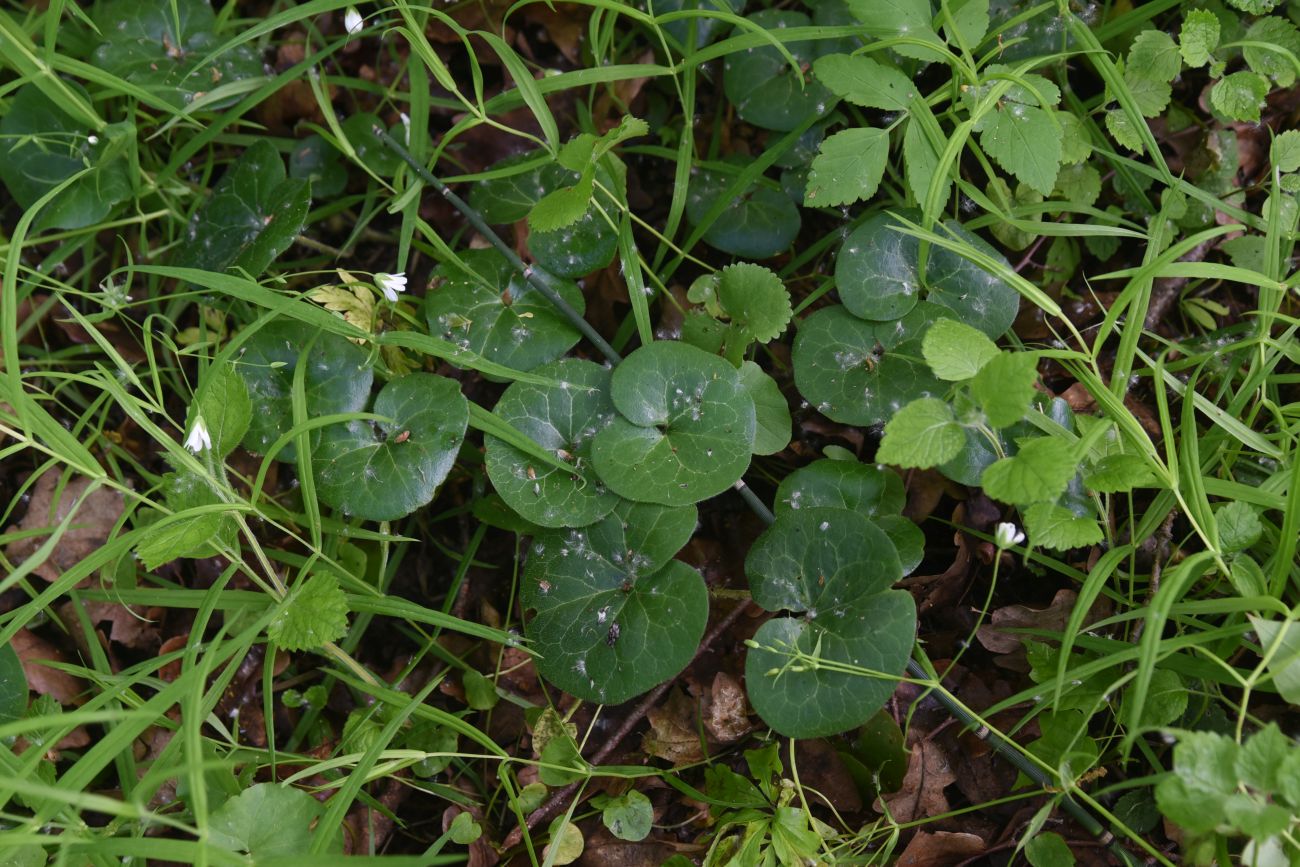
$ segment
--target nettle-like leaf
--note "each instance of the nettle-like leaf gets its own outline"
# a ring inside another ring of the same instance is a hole
[[[100,133],[93,144],[86,128],[66,113],[33,83],[20,88],[0,120],[0,179],[18,204],[28,209],[55,187],[86,167],[92,170],[64,190],[56,200],[48,203],[33,226],[37,229],[59,228],[74,229],[92,225],[106,218],[118,203],[132,195],[128,162],[124,157],[127,143],[135,138],[134,126],[125,123],[113,124]]]
[[[922,342],[922,351],[927,363],[938,378],[947,381],[960,382],[974,377],[987,362],[998,355],[1000,350],[985,334],[970,326],[952,319],[939,319],[928,329]]]
[[[839,206],[867,200],[875,195],[886,166],[889,150],[889,136],[885,130],[873,128],[856,128],[841,131],[827,138],[822,144],[818,156],[813,160],[804,197],[807,206]]]
[[[200,384],[195,402],[191,405],[185,431],[191,431],[200,418],[210,435],[212,453],[218,460],[222,459],[237,447],[250,426],[253,412],[248,390],[243,379],[229,364],[210,369],[204,381]]]
[[[597,479],[591,466],[592,441],[614,419],[614,408],[609,396],[610,371],[594,363],[577,359],[565,359],[538,369],[538,373],[561,383],[556,387],[517,382],[506,388],[494,411],[500,418],[564,462],[573,464],[573,473],[545,464],[495,437],[485,436],[486,466],[490,481],[506,503],[527,520],[544,527],[582,527],[606,516],[620,500]]]
[[[1026,505],[1045,502],[1053,502],[1064,493],[1077,468],[1072,445],[1064,439],[1052,437],[1038,437],[1023,443],[1015,456],[1001,459],[984,471],[982,483],[988,496],[1001,502]]]
[[[186,243],[177,250],[175,265],[219,272],[237,266],[255,278],[260,277],[269,265],[290,246],[304,225],[311,198],[307,181],[287,177],[282,159],[271,143],[263,139],[250,146],[217,183],[210,197],[192,218],[186,232]]]
[[[919,271],[919,240],[898,230],[898,222],[884,212],[869,217],[843,241],[835,269],[837,289],[846,308],[860,318],[878,321],[900,319],[916,305],[922,289],[928,290],[927,299],[956,311],[957,318],[996,339],[1010,327],[1019,309],[1019,295],[1013,287],[956,253],[939,247],[931,247],[923,285]],[[943,224],[943,231],[990,257],[1006,261],[995,249],[951,220]]]
[[[1124,78],[1139,112],[1145,117],[1157,117],[1168,106],[1172,91],[1170,83],[1181,71],[1181,56],[1173,38],[1161,30],[1149,29],[1138,34],[1134,40],[1125,64]]]
[[[347,514],[369,520],[386,521],[402,518],[429,502],[451,468],[468,426],[468,403],[455,381],[425,373],[412,373],[387,383],[375,400],[373,412],[392,421],[355,420],[325,427],[313,454],[317,492],[321,501]]]
[[[881,38],[908,37],[932,44],[935,48],[909,43],[895,45],[894,50],[904,56],[925,61],[940,60],[943,56],[937,49],[942,46],[942,42],[931,26],[933,14],[929,0],[846,0],[846,4],[854,16],[858,18],[871,35]]]
[[[1293,23],[1279,16],[1270,16],[1259,19],[1252,24],[1245,36],[1247,42],[1262,43],[1273,47],[1267,48],[1249,44],[1243,47],[1243,56],[1250,69],[1257,73],[1272,78],[1278,87],[1290,87],[1296,81],[1296,72],[1291,56],[1300,56],[1300,32]]]
[[[264,326],[244,343],[237,367],[257,411],[252,416],[242,444],[251,451],[263,454],[293,426],[292,388],[295,372],[303,353],[308,347],[303,385],[308,418],[361,411],[368,400],[373,380],[373,371],[367,351],[338,335],[319,331],[299,321],[280,320]],[[288,462],[296,460],[296,445],[290,441],[275,457]],[[312,432],[312,440],[319,440],[319,432]]]
[[[1243,70],[1226,76],[1215,83],[1210,94],[1210,102],[1214,109],[1231,120],[1257,122],[1260,118],[1260,111],[1270,87],[1267,79],[1255,72]]]
[[[721,217],[713,223],[703,235],[704,242],[723,252],[750,259],[766,259],[783,252],[793,243],[801,227],[801,218],[795,202],[783,191],[755,182],[733,199]],[[693,173],[686,204],[687,217],[693,225],[699,225],[733,180],[732,176],[716,172],[700,171]]]
[[[999,352],[983,365],[970,382],[971,393],[978,402],[988,424],[995,428],[1005,428],[1021,420],[1027,411],[1036,392],[1034,386],[1037,380],[1037,359],[1033,354],[1022,352]]]
[[[916,95],[916,86],[910,78],[897,69],[862,55],[831,54],[818,58],[814,65],[814,75],[835,95],[857,105],[887,111],[907,111],[912,98]]]
[[[741,384],[754,402],[756,415],[756,430],[753,448],[753,454],[768,455],[782,451],[791,441],[792,419],[788,404],[776,381],[752,361],[744,361],[740,368]]]
[[[820,413],[843,424],[870,425],[885,422],[908,401],[941,392],[942,386],[921,359],[921,339],[927,328],[939,318],[951,316],[950,311],[922,301],[903,318],[887,322],[871,322],[858,318],[839,305],[821,309],[801,321],[792,352],[795,380],[798,390]]]
[[[1183,61],[1190,67],[1196,68],[1204,65],[1211,60],[1213,51],[1217,48],[1220,37],[1220,24],[1216,15],[1207,9],[1191,9],[1186,12],[1179,36],[1179,48]]]
[[[774,507],[777,517],[793,510],[824,507],[856,511],[872,518],[900,513],[905,503],[905,493],[902,480],[897,474],[879,466],[866,465],[854,460],[820,459],[785,476],[778,487]]]
[[[1062,154],[1062,130],[1053,107],[1060,101],[1060,92],[1056,85],[1044,77],[1031,74],[1020,76],[1021,83],[1011,85],[993,107],[980,116],[973,127],[980,135],[980,145],[995,161],[1019,180],[1046,196],[1051,194]],[[965,97],[968,104],[974,106],[997,80],[990,78],[978,88],[973,88]],[[1011,73],[1008,68],[999,63],[986,68],[986,73],[994,72]]]
[[[732,343],[738,356],[751,341],[768,343],[784,332],[792,317],[789,294],[779,276],[768,268],[750,263],[736,263],[696,280],[687,294],[690,300],[704,304],[710,315],[731,321],[733,332],[728,341],[728,355],[732,355]]]
[[[959,454],[965,442],[965,435],[950,403],[936,398],[923,398],[911,402],[897,411],[886,425],[877,457],[880,461],[900,467],[928,468],[947,462]]]
[[[702,576],[685,563],[672,559],[694,532],[698,513],[693,506],[669,508],[650,504],[622,502],[602,520],[584,529],[546,531],[536,536],[525,568],[522,595],[523,608],[535,612],[525,629],[538,655],[536,665],[548,682],[583,700],[612,704],[623,702],[678,674],[692,658],[707,625],[708,595]]]
[[[425,316],[431,333],[514,369],[527,371],[560,357],[578,342],[580,334],[496,249],[467,250],[459,255],[469,272],[449,262],[436,268],[425,304]],[[555,279],[544,273],[540,273],[563,299],[580,314],[585,310],[585,298],[573,281]]]
[[[230,45],[214,58],[208,56],[223,43],[215,34],[216,16],[208,0],[176,0],[174,16],[172,4],[139,3],[134,0],[110,0],[98,6],[94,21],[105,42],[96,49],[92,58],[94,65],[137,85],[161,100],[179,109],[215,91],[230,90],[230,95],[211,102],[209,108],[219,108],[234,102],[243,91],[232,86],[243,80],[264,76],[261,59],[254,48],[244,43]]]
[[[627,499],[671,505],[688,505],[719,494],[738,481],[749,464],[755,439],[756,419],[754,403],[735,368],[722,359],[690,345],[673,341],[658,341],[634,351],[613,371],[611,395],[619,416],[595,437],[592,458],[598,475],[612,491]]]
[[[1103,538],[1102,528],[1094,518],[1077,514],[1064,506],[1051,503],[1036,503],[1024,510],[1024,519],[1030,542],[1035,546],[1056,550],[1065,550],[1099,544]]]
[[[746,662],[746,681],[749,699],[763,720],[783,735],[800,738],[827,736],[854,728],[869,719],[891,695],[911,649],[915,628],[915,607],[910,594],[890,588],[904,574],[896,552],[887,535],[861,513],[841,509],[812,508],[784,513],[753,545],[745,562],[755,603],[770,611],[791,613],[766,622],[755,635]],[[852,673],[820,666],[819,662],[862,669]]]
[[[221,548],[234,549],[238,539],[238,526],[229,513],[214,511],[204,512],[168,522],[150,531],[137,546],[136,553],[145,569],[152,570],[175,559],[214,556]],[[164,474],[161,486],[167,508],[174,514],[224,502],[207,478],[187,470]]]
[[[784,131],[793,129],[811,114],[823,115],[829,108],[832,96],[819,82],[807,80],[774,46],[765,45],[726,55],[723,68],[724,92],[741,120],[765,129]],[[748,16],[748,21],[765,30],[811,25],[809,17],[801,12],[765,10]],[[807,69],[826,48],[822,40],[788,43],[786,47],[802,69]],[[741,34],[749,31],[738,28],[736,33]]]
[[[336,576],[320,571],[293,588],[280,605],[277,614],[268,626],[268,637],[280,648],[290,651],[315,650],[346,635],[348,607],[347,600]]]

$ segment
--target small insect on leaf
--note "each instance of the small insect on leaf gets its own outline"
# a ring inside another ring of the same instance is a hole
[[[404,430],[394,438],[394,443],[401,443],[406,442],[409,438],[411,433],[410,430]]]
[[[620,631],[619,623],[615,622],[610,625],[606,638],[606,646],[613,647],[619,639],[621,629]]]
[[[536,480],[537,477],[535,469],[531,466],[526,467],[526,475],[529,480]]]

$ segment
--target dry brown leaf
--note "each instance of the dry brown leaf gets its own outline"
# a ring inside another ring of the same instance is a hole
[[[914,836],[896,863],[897,867],[950,867],[984,852],[987,844],[976,834],[947,832],[929,832],[921,831]]]
[[[705,696],[704,726],[709,735],[721,743],[729,743],[737,740],[753,729],[747,714],[748,708],[743,687],[739,680],[728,673],[720,671],[715,675],[709,694]]]
[[[837,751],[827,740],[822,739],[796,740],[796,759],[800,776],[811,788],[810,796],[821,796],[815,800],[824,800],[840,814],[860,812],[863,807],[862,798],[856,782]]]
[[[44,544],[52,530],[76,510],[72,521],[48,558],[34,569],[34,574],[49,582],[54,582],[66,571],[102,547],[123,511],[122,494],[104,487],[98,487],[80,500],[93,483],[84,477],[73,477],[60,489],[61,472],[52,469],[45,472],[34,485],[26,514],[18,526],[10,531],[44,531],[32,536],[17,540],[6,547],[5,553],[10,562],[19,563],[25,560]],[[88,576],[77,586],[86,586],[92,579]]]
[[[666,703],[648,711],[647,717],[651,730],[643,739],[643,748],[648,755],[665,760],[676,766],[702,761],[704,757],[700,735],[696,727],[696,703],[677,688],[670,691]]]
[[[1056,593],[1050,605],[1043,609],[1036,609],[1023,605],[1010,605],[993,611],[988,624],[981,626],[977,633],[977,639],[989,651],[999,654],[1010,654],[1022,647],[1022,636],[1011,630],[1031,629],[1049,631],[1062,631],[1068,621],[1077,599],[1077,594],[1065,588]]]
[[[898,792],[881,796],[894,820],[899,823],[906,823],[949,812],[950,806],[943,789],[954,782],[956,778],[948,758],[941,746],[932,741],[923,740],[913,745],[909,759],[909,766],[902,786]]]
[[[38,694],[50,696],[63,705],[80,704],[84,699],[82,694],[86,687],[85,682],[80,679],[50,666],[48,662],[67,662],[66,658],[56,646],[25,628],[20,628],[13,637],[12,646],[20,660],[30,689]]]

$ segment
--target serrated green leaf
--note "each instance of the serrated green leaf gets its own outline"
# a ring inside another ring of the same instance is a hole
[[[1064,165],[1058,174],[1056,182],[1056,191],[1070,203],[1083,207],[1090,207],[1096,203],[1101,193],[1101,175],[1093,166],[1083,163],[1072,165]],[[1057,243],[1068,239],[1057,239]]]
[[[317,492],[321,501],[350,515],[376,521],[394,520],[404,517],[429,502],[452,466],[468,425],[468,403],[455,381],[425,373],[412,373],[389,382],[376,397],[373,412],[392,421],[352,421],[325,427],[313,455]]]
[[[1105,115],[1105,122],[1107,129],[1119,144],[1133,151],[1141,152],[1143,148],[1143,141],[1140,133],[1127,113],[1120,108],[1108,110]]]
[[[1153,672],[1145,699],[1139,712],[1135,716],[1141,726],[1153,728],[1170,724],[1180,719],[1188,707],[1189,699],[1187,688],[1182,679],[1175,671],[1161,668]],[[1125,691],[1121,718],[1129,718],[1132,692]]]
[[[1103,455],[1084,476],[1084,483],[1089,489],[1102,493],[1117,493],[1130,491],[1139,487],[1150,487],[1156,485],[1156,479],[1145,461],[1138,455],[1122,453]]]
[[[1177,46],[1172,38],[1162,30],[1148,29],[1139,33],[1134,39],[1129,52],[1125,72],[1126,78],[1131,73],[1137,76],[1166,83],[1172,81],[1181,71],[1181,60]]]
[[[1080,517],[1065,507],[1049,503],[1035,503],[1027,508],[1024,513],[1025,526],[1028,533],[1030,543],[1036,546],[1061,551],[1100,543],[1103,538],[1102,528],[1094,518]]]
[[[1295,748],[1295,743],[1283,733],[1275,722],[1270,722],[1252,735],[1244,742],[1235,762],[1236,774],[1240,780],[1257,791],[1270,794],[1277,791],[1281,777],[1280,772],[1287,758]]]
[[[992,177],[988,183],[987,192],[990,198],[1001,211],[1013,215],[1018,208],[1025,205],[1033,206],[1041,203],[1045,197],[1021,183],[1017,183],[1014,193],[1002,177]],[[1009,220],[999,220],[990,227],[990,231],[1001,244],[1011,250],[1017,251],[1026,249],[1039,236],[1031,230],[1022,228],[1023,223],[1017,224]],[[1041,214],[1032,213],[1028,216],[1020,218],[1035,222],[1041,222]]]
[[[1277,0],[1227,0],[1228,5],[1243,12],[1253,15],[1263,15],[1272,11],[1277,4]]]
[[[1247,549],[1259,540],[1263,532],[1263,525],[1254,507],[1247,503],[1239,501],[1234,501],[1226,504],[1215,512],[1215,522],[1217,526],[1220,545],[1223,552],[1234,553]]]
[[[886,425],[877,457],[881,462],[903,467],[927,468],[946,462],[958,454],[966,438],[949,403],[935,398],[923,398],[903,406]]]
[[[610,800],[602,810],[602,821],[611,834],[622,840],[637,842],[649,835],[653,820],[653,807],[649,798],[636,789],[631,789],[623,794]]]
[[[1025,184],[1046,196],[1051,194],[1061,161],[1062,145],[1062,131],[1051,112],[1037,107],[1007,102],[982,117],[976,128],[980,133],[980,145],[999,165]]]
[[[792,419],[788,404],[776,381],[762,370],[755,362],[746,360],[739,368],[742,386],[754,401],[756,414],[756,430],[752,453],[760,455],[776,454],[786,448],[791,439]]]
[[[672,341],[657,341],[632,353],[614,370],[610,392],[619,416],[595,437],[592,455],[597,474],[613,492],[629,499],[672,505],[693,504],[722,492],[738,480],[750,463],[756,428],[755,403],[743,387],[738,371],[724,360],[689,345]]]
[[[10,641],[0,646],[0,724],[21,719],[26,711],[28,700],[28,684],[22,664]]]
[[[1187,830],[1197,832],[1212,831],[1224,818],[1223,803],[1236,788],[1235,765],[1239,749],[1238,745],[1228,737],[1217,733],[1183,731],[1178,733],[1178,742],[1174,749],[1173,776],[1165,779],[1156,787],[1156,799],[1162,813]]]
[[[1274,166],[1281,172],[1294,172],[1300,169],[1300,130],[1288,130],[1276,136],[1271,144],[1271,159]]]
[[[859,19],[871,35],[881,38],[906,36],[933,44],[934,48],[913,44],[898,44],[893,47],[901,55],[928,62],[939,60],[944,56],[938,49],[942,47],[942,42],[931,27],[932,11],[928,0],[846,0],[846,4],[853,15]]]
[[[1061,157],[1063,165],[1070,165],[1083,162],[1091,155],[1092,149],[1087,126],[1073,113],[1065,111],[1056,111],[1055,117],[1062,131],[1062,153]]]
[[[268,637],[280,648],[291,651],[315,650],[346,635],[348,607],[346,596],[340,587],[337,576],[327,572],[318,572],[291,590],[268,627]]]
[[[1290,621],[1283,622],[1267,620],[1255,615],[1247,615],[1259,639],[1261,648],[1270,648],[1281,635],[1279,651],[1270,659],[1267,669],[1273,678],[1272,683],[1284,700],[1292,704],[1300,704],[1300,625]]]
[[[777,517],[791,510],[822,507],[844,509],[860,512],[868,517],[877,518],[898,514],[905,504],[905,494],[901,479],[896,473],[878,466],[865,465],[853,460],[822,459],[792,472],[783,479],[778,488],[774,505]]]
[[[824,736],[848,730],[868,720],[894,692],[895,682],[887,676],[901,672],[911,648],[915,626],[915,606],[909,593],[890,589],[903,573],[889,537],[859,512],[814,507],[785,513],[752,546],[745,564],[755,602],[771,612],[788,611],[795,615],[772,618],[758,630],[746,661],[746,683],[750,699],[759,715],[779,733],[800,738]],[[791,657],[794,651],[840,665],[858,666],[861,674],[823,668]],[[872,677],[866,672],[881,672],[885,677]]]
[[[743,121],[765,129],[784,131],[793,129],[811,114],[825,114],[832,100],[832,94],[817,81],[805,79],[774,46],[764,45],[727,55],[723,67],[723,86],[727,98],[735,108],[737,116]],[[750,23],[765,30],[809,26],[811,22],[807,15],[799,12],[772,9],[758,12],[746,17]],[[808,68],[828,47],[824,40],[789,42],[786,48],[802,68]],[[749,32],[738,28],[738,33]]]
[[[998,355],[1000,351],[995,343],[977,329],[952,319],[939,319],[928,329],[922,341],[922,353],[935,376],[942,380],[958,382],[970,379],[990,360]]]
[[[576,185],[554,189],[542,197],[530,211],[528,219],[530,228],[536,232],[548,232],[570,227],[585,215],[590,205],[593,192],[594,173],[585,173]]]
[[[1295,58],[1300,55],[1300,32],[1292,22],[1277,16],[1269,16],[1256,20],[1248,30],[1245,37],[1246,42],[1262,43],[1270,47],[1247,45],[1242,48],[1243,56],[1250,70],[1273,79],[1278,87],[1290,87],[1296,80]]]
[[[981,367],[970,382],[971,392],[980,405],[989,424],[995,428],[1007,427],[1022,419],[1027,411],[1035,393],[1034,385],[1037,380],[1037,358],[1031,354],[1023,352],[999,352]]]
[[[768,268],[750,263],[736,263],[717,271],[716,298],[724,315],[743,330],[750,339],[767,344],[784,332],[792,317],[790,297],[780,277]]]
[[[989,30],[990,22],[990,0],[949,0],[947,5],[957,32],[968,49],[975,49]],[[949,43],[956,46],[959,42],[945,18],[942,26]]]
[[[565,359],[539,369],[540,374],[561,382],[560,386],[541,386],[518,382],[506,389],[493,412],[545,450],[574,465],[575,473],[566,473],[553,466],[542,465],[525,453],[492,436],[485,436],[487,473],[493,485],[510,507],[532,523],[545,527],[584,526],[602,518],[615,507],[619,499],[597,480],[590,465],[593,439],[613,420],[614,410],[609,397],[610,372],[596,363],[578,359]]]
[[[699,572],[672,557],[693,534],[698,513],[693,506],[668,508],[656,505],[622,502],[604,519],[583,529],[548,531],[536,537],[525,569],[522,596],[524,608],[536,612],[525,628],[536,652],[539,673],[554,685],[584,700],[619,704],[676,675],[692,658],[705,629],[708,607],[707,591]]]
[[[1063,493],[1076,470],[1072,446],[1066,441],[1052,437],[1038,437],[1023,444],[1016,456],[1001,459],[985,470],[981,480],[986,493],[990,498],[1013,504],[1031,504],[1053,501]]]
[[[1256,122],[1260,119],[1260,110],[1270,88],[1267,79],[1254,72],[1242,70],[1231,74],[1217,81],[1210,92],[1210,102],[1214,109],[1232,120]]]
[[[1204,65],[1210,61],[1212,53],[1218,45],[1220,34],[1220,22],[1213,12],[1203,9],[1191,9],[1186,12],[1179,36],[1179,48],[1183,61],[1190,67],[1196,68]]]
[[[841,131],[825,140],[812,164],[805,193],[805,204],[809,206],[839,206],[870,199],[876,193],[888,159],[889,138],[884,129],[856,128]]]
[[[282,856],[297,856],[311,850],[314,834],[314,827],[325,808],[305,792],[275,783],[257,783],[228,799],[210,817],[209,840],[212,845],[238,852],[245,852],[260,861]],[[341,837],[329,850],[341,852]]]
[[[903,153],[906,166],[906,179],[913,198],[918,202],[924,202],[928,195],[929,186],[940,161],[940,154],[927,136],[922,125],[914,116],[906,122],[903,140]],[[951,187],[951,180],[945,179],[939,201],[946,201]]]
[[[912,80],[898,70],[863,55],[834,54],[818,58],[814,65],[814,75],[835,95],[857,105],[889,111],[906,111],[912,98],[916,95],[916,88]]]
[[[206,378],[200,385],[195,403],[191,407],[186,427],[188,433],[201,418],[210,436],[212,453],[217,460],[223,459],[238,446],[249,429],[252,416],[252,406],[249,393],[243,378],[230,365],[224,365],[219,368],[209,370]]]

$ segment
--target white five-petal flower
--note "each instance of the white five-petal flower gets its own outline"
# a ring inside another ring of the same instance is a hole
[[[344,20],[345,28],[349,35],[354,35],[360,32],[364,26],[364,21],[362,17],[355,7],[350,6],[345,10]]]
[[[1014,524],[1009,522],[1003,522],[998,524],[995,530],[995,543],[999,549],[1007,549],[1015,545],[1022,544],[1026,538],[1025,533]]]
[[[200,415],[196,420],[184,444],[187,449],[196,454],[206,449],[211,449],[212,445],[210,434],[203,419]]]
[[[391,274],[385,273],[376,273],[374,276],[376,285],[390,302],[397,302],[398,294],[406,291],[407,279],[404,273]]]

